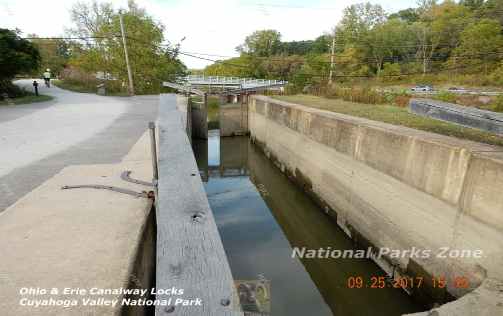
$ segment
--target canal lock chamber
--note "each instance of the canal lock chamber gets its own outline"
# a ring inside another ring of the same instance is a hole
[[[365,249],[363,239],[358,243],[348,237],[314,197],[306,192],[305,187],[308,183],[294,182],[274,164],[274,157],[268,156],[246,136],[221,137],[219,130],[210,130],[207,140],[192,139],[193,149],[205,188],[238,290],[243,281],[267,280],[270,291],[268,295],[259,302],[242,304],[244,311],[258,311],[275,315],[400,315],[427,310],[432,305],[415,300],[399,287],[395,287],[389,276],[368,258],[327,258],[300,256],[301,251],[323,249],[349,251]],[[386,283],[381,287],[381,280]]]

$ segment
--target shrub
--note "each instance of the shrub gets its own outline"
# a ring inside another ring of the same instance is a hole
[[[3,100],[3,96],[6,92],[9,98],[13,98],[25,96],[25,95],[29,94],[27,91],[14,84],[9,80],[0,80],[0,100]]]
[[[494,111],[499,112],[503,112],[503,95],[499,95],[494,102]]]
[[[399,64],[397,63],[385,63],[382,72],[381,71],[383,81],[392,81],[402,78],[400,77],[401,73],[401,69]]]
[[[457,96],[455,94],[448,92],[443,91],[434,96],[434,99],[439,100],[444,102],[455,103],[456,103]]]
[[[394,99],[393,105],[394,104],[400,107],[408,107],[409,102],[411,98],[411,96],[409,95],[396,95]]]
[[[358,103],[375,104],[382,104],[386,103],[386,99],[384,95],[383,95],[377,91],[366,86],[361,87],[357,86],[350,87],[330,86],[320,95],[322,95],[328,98],[340,98],[346,101],[354,102]]]
[[[491,73],[490,78],[493,82],[494,84],[503,85],[503,61],[500,66],[493,72]]]

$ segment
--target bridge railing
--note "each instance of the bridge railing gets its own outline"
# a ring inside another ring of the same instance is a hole
[[[186,82],[191,84],[208,85],[242,85],[246,87],[256,86],[273,85],[283,85],[289,82],[281,80],[263,79],[250,78],[230,77],[216,76],[194,75],[187,75],[189,76],[178,78],[178,82]]]

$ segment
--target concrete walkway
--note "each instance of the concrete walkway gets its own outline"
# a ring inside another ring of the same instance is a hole
[[[68,165],[81,164],[118,162],[138,139],[145,129],[149,121],[155,120],[157,113],[158,96],[118,97],[107,97],[91,94],[70,92],[56,87],[45,88],[40,80],[40,93],[54,96],[56,100],[32,104],[0,107],[0,147],[2,151],[0,158],[0,212]],[[31,80],[19,80],[17,84],[31,89]]]
[[[75,166],[67,167],[0,214],[0,247],[3,255],[0,261],[0,309],[2,315],[117,315],[121,314],[121,302],[106,306],[102,304],[98,306],[86,305],[84,299],[104,299],[111,302],[121,298],[120,294],[105,295],[65,294],[63,289],[112,289],[127,288],[132,281],[135,287],[144,288],[148,286],[146,271],[136,272],[138,254],[142,255],[142,237],[147,229],[147,221],[151,208],[151,199],[139,198],[107,190],[83,189],[61,190],[63,185],[96,184],[115,186],[140,192],[151,188],[123,181],[120,177],[122,170],[133,170],[132,177],[150,182],[152,174],[148,133],[145,134],[124,159],[118,164]],[[57,289],[57,293],[35,294],[22,294],[22,288],[45,289]],[[69,304],[76,299],[78,305],[65,307],[60,304]],[[43,304],[44,300],[49,305],[36,307],[29,304]],[[149,262],[140,262],[144,266]]]

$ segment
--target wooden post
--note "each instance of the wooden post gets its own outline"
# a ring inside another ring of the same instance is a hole
[[[133,82],[132,73],[129,61],[127,46],[125,33],[123,19],[122,12],[119,12],[120,27],[121,31],[123,46],[124,51],[127,70],[128,75],[129,91],[129,95],[134,95],[134,87]]]

